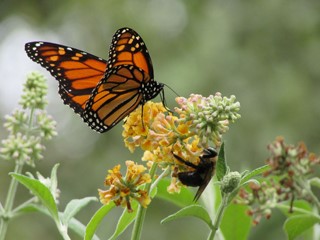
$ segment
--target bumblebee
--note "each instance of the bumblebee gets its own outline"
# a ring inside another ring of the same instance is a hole
[[[197,201],[208,184],[213,176],[215,171],[216,159],[217,154],[216,150],[210,147],[204,150],[202,155],[199,157],[200,161],[197,165],[183,159],[177,155],[173,153],[174,157],[180,162],[193,169],[194,170],[182,172],[177,173],[177,176],[181,183],[187,186],[195,187],[199,187],[194,198],[194,201]]]

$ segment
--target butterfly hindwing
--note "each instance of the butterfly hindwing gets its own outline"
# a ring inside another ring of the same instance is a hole
[[[143,70],[132,65],[121,65],[111,68],[103,79],[94,90],[89,100],[83,116],[84,121],[93,129],[99,132],[104,132],[108,130],[128,115],[142,103],[143,99],[143,91],[141,91],[141,84],[148,81],[150,78],[148,74],[143,71]]]

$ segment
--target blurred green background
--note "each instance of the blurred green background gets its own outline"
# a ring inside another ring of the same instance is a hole
[[[37,164],[40,172],[46,177],[55,163],[59,162],[59,183],[61,191],[60,206],[62,210],[70,199],[97,195],[97,188],[103,188],[103,182],[107,169],[128,159],[139,161],[142,153],[138,151],[133,155],[125,148],[121,136],[122,128],[120,124],[105,134],[99,134],[90,130],[74,112],[63,104],[57,92],[57,83],[49,73],[27,58],[23,48],[26,42],[39,40],[55,42],[81,49],[106,59],[113,33],[119,28],[126,26],[133,28],[142,36],[148,47],[154,65],[155,79],[168,85],[187,98],[192,92],[207,96],[218,91],[227,96],[234,94],[241,103],[241,119],[231,127],[225,138],[228,161],[233,170],[241,171],[263,165],[267,156],[266,145],[282,134],[288,143],[296,143],[302,139],[311,151],[319,153],[320,137],[320,93],[320,0],[298,1],[270,0],[266,1],[204,1],[158,0],[131,1],[127,0],[90,1],[78,0],[65,1],[35,0],[0,0],[0,71],[1,75],[0,104],[1,126],[5,116],[17,106],[25,77],[28,72],[38,70],[48,77],[49,91],[49,112],[58,123],[58,136],[47,145],[43,160]],[[142,239],[206,239],[208,229],[198,220],[190,218],[161,225],[160,220],[179,209],[156,198],[148,210]],[[15,220],[9,227],[8,239],[61,239],[51,219],[39,214],[31,214]],[[266,238],[283,239],[281,214],[275,212],[270,221],[264,221],[253,229],[249,239]],[[4,201],[10,179],[7,173],[13,169],[13,163],[1,161],[0,180],[0,201]],[[104,222],[99,232],[101,236],[110,236],[121,211],[117,208]],[[101,203],[92,204],[79,214],[79,219],[86,224]],[[166,98],[171,109],[175,106],[175,94],[166,88]],[[30,193],[20,186],[17,202],[23,201]],[[8,134],[0,127],[1,140]],[[129,231],[119,239],[129,239]],[[24,170],[34,172],[31,168]]]

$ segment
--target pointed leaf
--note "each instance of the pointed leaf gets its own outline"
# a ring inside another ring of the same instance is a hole
[[[251,182],[256,183],[258,185],[260,185],[260,182],[258,180],[254,179],[251,179],[249,180],[245,182],[244,182],[235,189],[233,190],[229,196],[228,200],[228,204],[237,196],[240,189]]]
[[[110,202],[109,204],[105,205],[104,205],[97,211],[96,212],[90,220],[86,228],[85,236],[84,239],[87,240],[91,240],[98,227],[103,219],[115,206],[114,202]]]
[[[136,201],[132,201],[131,204],[131,206],[133,210],[134,211],[130,213],[126,210],[128,209],[124,209],[122,214],[119,220],[118,221],[116,229],[114,233],[109,239],[109,240],[113,239],[117,239],[118,236],[123,232],[124,232],[127,227],[132,223],[136,216],[137,212],[138,204]]]
[[[37,212],[39,212],[51,217],[50,213],[48,211],[44,206],[37,204],[31,203],[21,206],[19,206],[13,210],[12,217],[14,217],[24,213]]]
[[[118,222],[116,229],[114,233],[109,239],[117,239],[117,237],[125,231],[135,219],[136,217],[138,206],[138,202],[136,201],[131,201],[131,206],[133,210],[133,212],[129,213],[125,208]],[[157,192],[157,188],[154,188],[151,192],[150,196],[153,198]]]
[[[246,215],[247,206],[240,205],[234,204],[230,204],[225,211],[224,214],[221,225],[220,227],[225,239],[231,239],[244,240],[248,239],[249,234],[252,224],[251,226],[251,221],[250,217]]]
[[[176,205],[180,207],[184,207],[189,205],[193,202],[194,194],[195,193],[191,192],[190,188],[184,187],[182,187],[180,193],[168,193],[167,188],[170,184],[170,180],[168,179],[163,179],[161,180],[160,180],[157,186],[157,190],[158,189],[156,197],[159,198],[163,199]]]
[[[241,179],[241,183],[239,184],[241,184],[249,180],[254,177],[263,173],[270,169],[270,166],[269,165],[265,165],[263,166],[258,168],[248,173]]]
[[[51,184],[51,188],[53,189],[57,189],[58,182],[57,179],[57,170],[59,166],[59,164],[55,164],[51,171],[51,178],[50,176]]]
[[[11,173],[10,175],[12,176],[31,191],[34,195],[38,197],[42,203],[48,210],[53,218],[57,223],[59,222],[57,205],[56,204],[54,199],[49,189],[37,179],[33,179],[20,174]]]
[[[71,218],[69,222],[68,227],[70,229],[80,237],[82,238],[80,239],[87,239],[85,238],[84,238],[86,231],[86,226],[78,220],[74,218]],[[91,236],[90,240],[99,240],[99,239],[96,235],[92,235],[94,236]]]
[[[211,219],[205,208],[199,205],[190,205],[167,217],[161,221],[161,223],[165,223],[174,220],[184,217],[191,216],[198,218],[204,221],[209,227],[210,228],[212,228],[212,224]]]
[[[310,214],[299,214],[301,215],[296,215],[291,217],[286,220],[284,225],[284,229],[287,235],[289,240],[293,240],[294,239],[300,235],[305,231],[312,227],[314,224],[319,223],[320,223],[320,219],[314,215]]]
[[[222,143],[218,156],[218,158],[216,168],[216,175],[219,182],[224,176],[227,172],[227,166],[225,157],[224,144],[225,143]]]
[[[75,216],[78,212],[88,204],[93,201],[97,201],[97,198],[95,197],[86,197],[82,199],[74,199],[69,202],[66,207],[64,212],[63,213],[62,220],[63,224],[67,226],[70,219]]]
[[[288,217],[291,217],[295,215],[308,214],[312,214],[312,211],[313,209],[310,203],[304,200],[295,200],[293,204],[293,209],[292,207],[293,212],[289,212],[291,207],[289,201],[279,204],[278,203],[276,207],[280,209],[283,213],[285,215]]]

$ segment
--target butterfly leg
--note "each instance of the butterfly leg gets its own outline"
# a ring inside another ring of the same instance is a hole
[[[145,129],[144,122],[143,118],[144,119],[143,117],[144,113],[144,102],[141,107],[142,108],[141,111],[141,118],[142,124],[142,128]]]
[[[165,96],[164,91],[164,89],[162,89],[162,91],[160,93],[160,97],[163,105],[166,110],[172,114],[175,113],[167,107]]]

